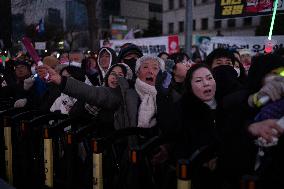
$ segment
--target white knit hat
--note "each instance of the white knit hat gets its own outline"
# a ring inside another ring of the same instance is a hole
[[[150,55],[145,55],[141,57],[142,58],[137,59],[136,63],[135,72],[137,73],[142,63],[143,63],[147,60],[153,60],[158,62],[159,63],[159,67],[164,73],[165,69],[165,65],[164,61],[160,58],[156,56]]]

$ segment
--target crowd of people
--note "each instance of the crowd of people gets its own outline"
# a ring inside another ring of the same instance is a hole
[[[240,187],[240,181],[244,175],[257,175],[259,188],[283,188],[284,165],[282,152],[284,126],[279,121],[284,115],[284,54],[282,49],[269,54],[260,54],[253,56],[250,52],[242,50],[217,48],[205,57],[199,58],[197,62],[185,53],[168,54],[164,51],[157,56],[143,54],[139,47],[133,44],[124,44],[117,56],[113,49],[106,47],[100,48],[96,54],[85,56],[79,52],[64,53],[58,58],[53,55],[47,56],[42,59],[43,65],[37,66],[30,58],[28,54],[20,53],[6,62],[1,64],[1,78],[0,98],[13,98],[15,108],[25,107],[45,112],[57,112],[67,115],[77,122],[86,122],[95,117],[103,131],[103,135],[108,135],[114,131],[130,127],[153,128],[153,134],[162,137],[165,141],[151,157],[152,166],[161,188],[176,188],[175,172],[170,170],[179,159],[191,159],[193,163],[191,176],[193,187],[197,189],[220,188],[236,189]],[[205,152],[202,157],[195,158],[197,152],[203,151]]]

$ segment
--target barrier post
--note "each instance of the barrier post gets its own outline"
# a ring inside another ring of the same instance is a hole
[[[189,169],[190,164],[189,160],[179,160],[177,164],[177,189],[191,189],[191,183]]]
[[[103,160],[102,154],[101,147],[98,142],[94,139],[92,142],[93,148],[93,189],[103,189],[103,175],[102,158]]]

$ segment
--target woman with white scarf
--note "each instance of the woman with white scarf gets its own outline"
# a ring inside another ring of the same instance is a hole
[[[158,73],[165,70],[165,65],[163,60],[157,57],[148,55],[142,57],[137,60],[135,69],[137,76],[134,89],[129,88],[128,82],[123,78],[118,78],[119,87],[114,89],[107,87],[95,87],[89,86],[82,82],[70,78],[62,77],[49,67],[45,66],[39,67],[38,70],[45,69],[49,72],[51,82],[58,84],[63,92],[68,95],[94,105],[110,110],[114,110],[115,114],[114,123],[115,128],[118,129],[129,127],[138,127],[149,128],[154,127],[157,123],[157,91],[155,87]]]

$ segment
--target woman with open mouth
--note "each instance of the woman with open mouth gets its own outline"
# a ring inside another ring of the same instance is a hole
[[[203,64],[196,64],[191,67],[187,73],[185,81],[185,91],[177,106],[177,112],[175,116],[176,122],[180,127],[177,137],[177,144],[175,149],[176,159],[192,159],[192,168],[191,172],[192,176],[192,186],[197,189],[216,188],[221,188],[225,183],[231,185],[231,182],[228,183],[227,174],[223,174],[224,160],[224,143],[226,143],[224,135],[228,121],[227,112],[222,111],[222,106],[216,98],[216,83],[212,73],[207,65]],[[197,155],[203,148],[206,154]]]

